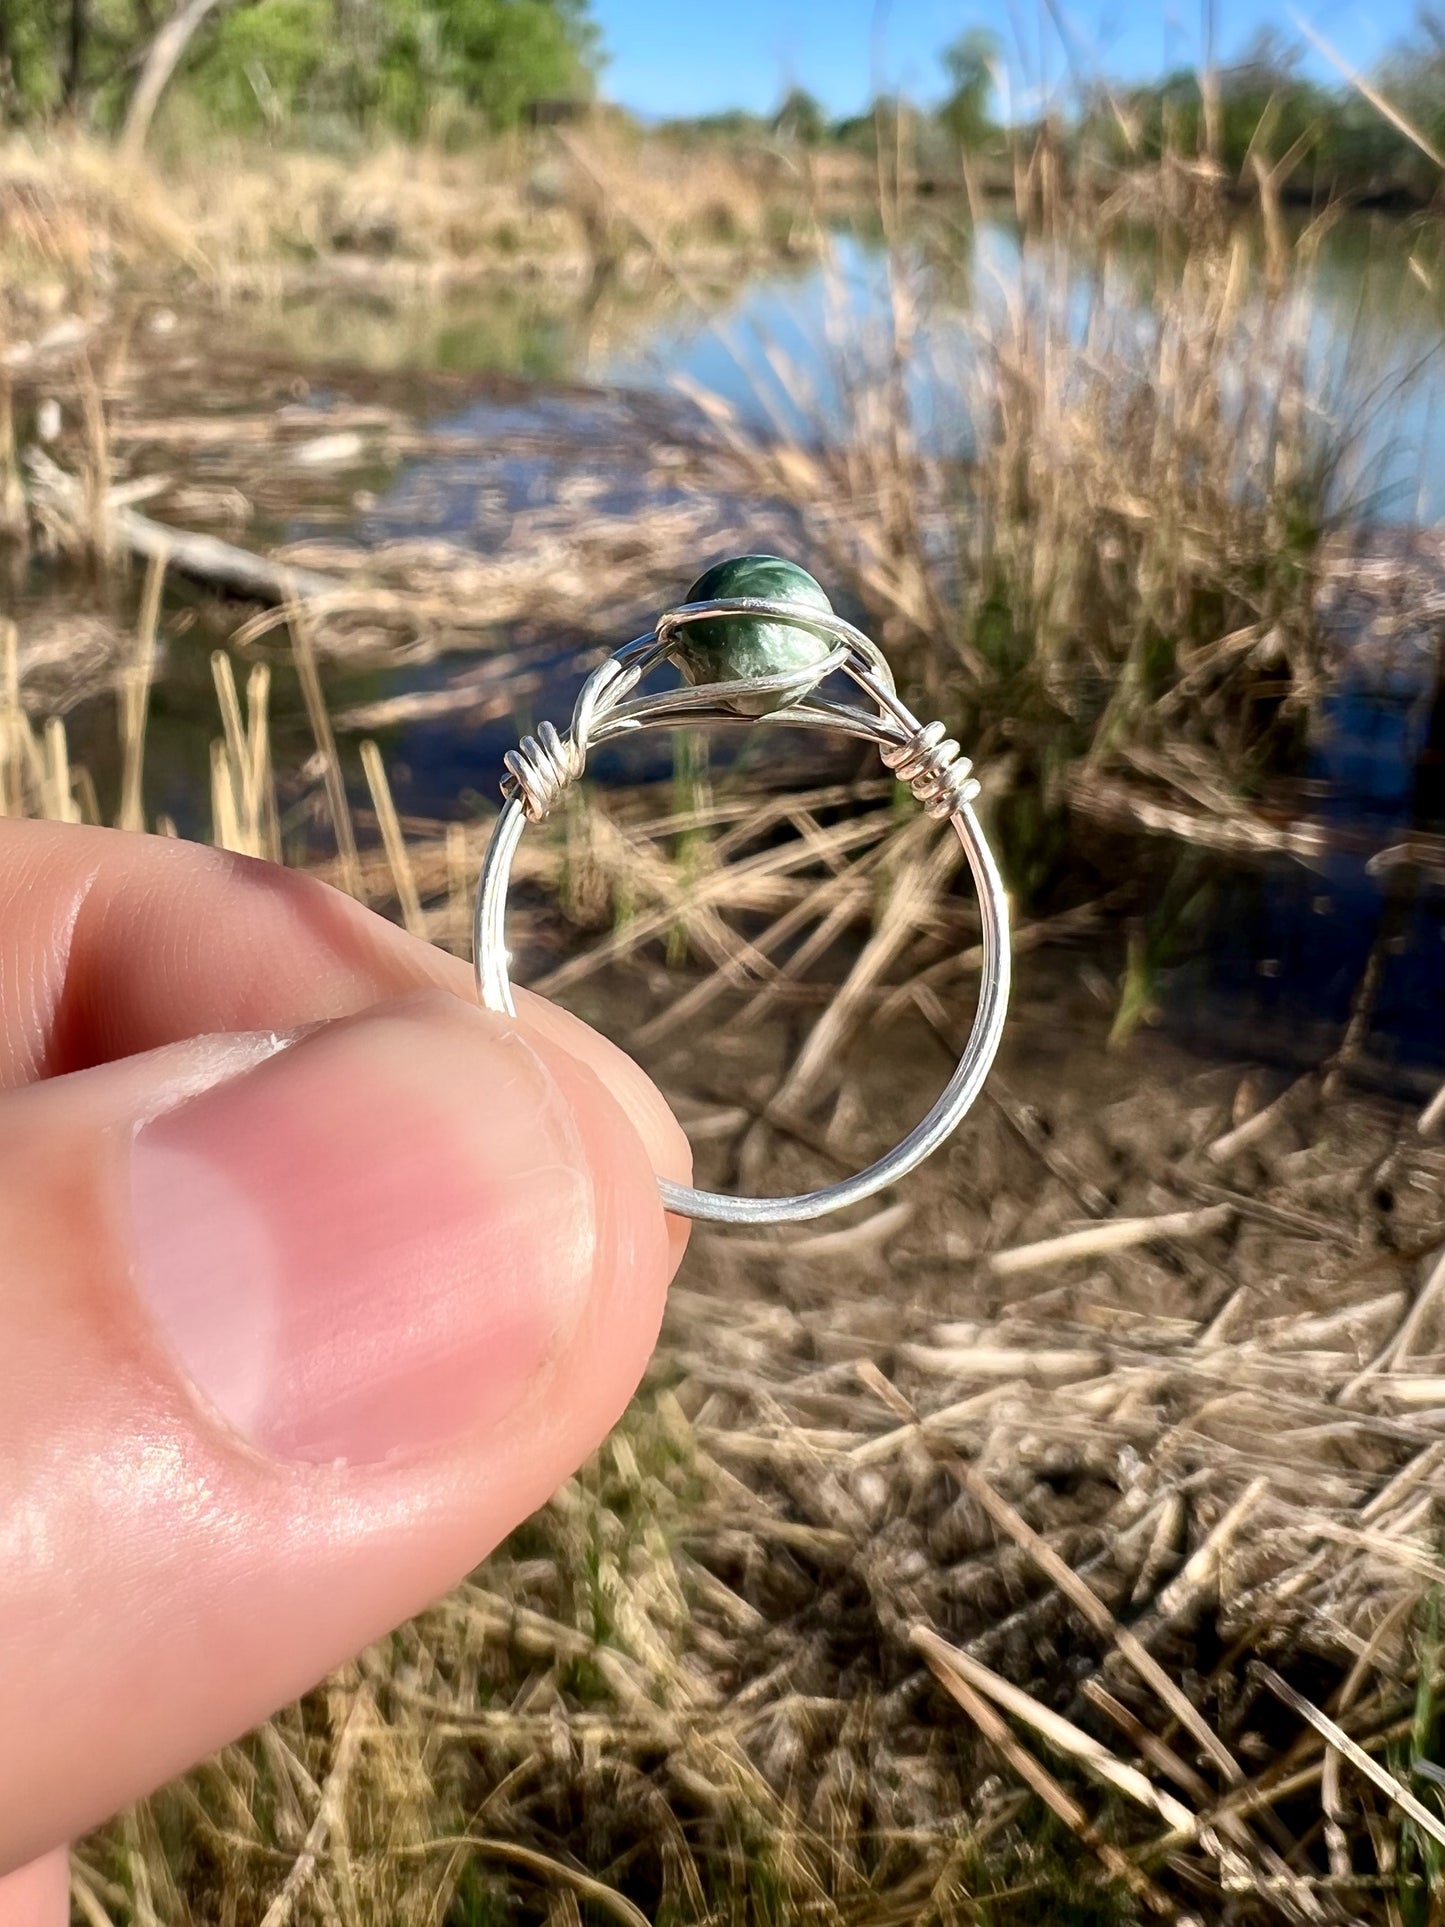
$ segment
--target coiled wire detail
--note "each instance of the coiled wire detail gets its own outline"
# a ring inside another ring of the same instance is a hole
[[[919,728],[905,744],[883,746],[880,751],[882,762],[908,787],[931,819],[944,820],[978,796],[981,786],[971,775],[972,765],[956,741],[948,737],[944,724],[936,721]]]
[[[517,797],[530,822],[539,822],[547,816],[568,787],[583,775],[587,753],[572,731],[563,737],[550,721],[542,721],[535,736],[525,735],[517,748],[507,752],[503,761],[508,774],[502,784],[502,794],[508,799]]]
[[[980,791],[969,761],[941,722],[921,724],[898,698],[889,666],[874,643],[840,618],[819,612],[800,617],[795,605],[742,599],[689,605],[663,615],[654,634],[638,639],[608,659],[584,684],[565,735],[547,720],[504,756],[503,798],[517,800],[530,823],[543,820],[584,772],[590,746],[629,730],[673,723],[762,724],[840,728],[876,741],[884,764],[907,785],[930,817],[941,821],[975,799]],[[735,684],[699,685],[626,701],[643,676],[665,657],[680,625],[718,614],[768,615],[798,621],[836,640],[822,664],[769,677],[752,677]],[[876,714],[828,701],[798,701],[839,670],[875,699]],[[739,695],[776,697],[779,707],[760,716],[728,707]]]
[[[764,1225],[812,1219],[867,1198],[904,1175],[943,1143],[975,1102],[999,1045],[1007,1006],[1010,975],[1007,897],[972,806],[980,790],[969,761],[941,722],[921,723],[898,696],[890,667],[873,641],[836,615],[754,597],[689,605],[666,612],[653,632],[621,646],[587,678],[565,735],[546,721],[505,757],[504,803],[483,864],[476,901],[474,955],[480,1000],[486,1008],[515,1015],[505,934],[506,893],[513,859],[526,825],[543,819],[584,772],[591,749],[632,731],[693,725],[823,729],[870,741],[931,818],[949,820],[963,847],[978,893],[983,955],[979,999],[970,1035],[954,1072],[934,1106],[892,1151],[861,1172],[813,1192],[789,1197],[732,1197],[658,1180],[664,1206],[682,1216],[721,1223]],[[801,670],[725,683],[635,693],[648,672],[668,658],[677,629],[689,621],[729,614],[766,617],[806,627],[832,645],[821,662]],[[825,687],[841,675],[863,692],[867,707],[826,694]],[[756,714],[756,697],[776,697],[778,706]],[[733,706],[741,696],[750,700],[745,714]]]

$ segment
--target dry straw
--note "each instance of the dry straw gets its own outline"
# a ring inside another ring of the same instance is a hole
[[[653,1921],[669,1927],[887,1927],[1067,1917],[1394,1922],[1416,1909],[1439,1837],[1436,1598],[1445,1440],[1441,1099],[1407,1113],[1361,1093],[1340,1061],[1286,1087],[1150,1049],[1113,1053],[1079,1012],[1077,944],[1109,926],[1121,900],[1106,889],[1023,921],[1022,1048],[946,1157],[857,1222],[794,1241],[696,1239],[648,1385],[599,1457],[464,1585],[329,1684],[77,1851],[73,1904],[87,1922]],[[1313,438],[1303,324],[1315,244],[1270,226],[1280,285],[1253,300],[1242,245],[1196,170],[1146,353],[1102,303],[1072,327],[1064,272],[1083,220],[1040,154],[1019,176],[1048,199],[1038,301],[1013,301],[966,358],[980,457],[966,479],[921,451],[898,375],[918,321],[900,248],[884,372],[843,341],[847,435],[756,440],[712,397],[708,446],[649,443],[637,470],[656,492],[621,517],[586,492],[520,515],[490,556],[419,542],[362,553],[322,540],[260,559],[293,585],[214,657],[213,837],[229,847],[299,861],[422,934],[461,948],[486,820],[426,828],[399,816],[379,745],[350,737],[416,715],[495,714],[535,693],[523,648],[485,660],[483,618],[613,642],[728,531],[726,498],[791,505],[934,709],[976,723],[1000,808],[1021,797],[1201,849],[1317,853],[1321,825],[1285,830],[1241,797],[1324,684],[1320,599],[1333,562],[1323,533],[1300,537],[1346,449]],[[694,1125],[700,1177],[724,1185],[755,1166],[779,1186],[864,1159],[932,1097],[978,933],[944,856],[897,822],[887,782],[831,767],[800,795],[716,782],[674,802],[622,792],[523,853],[579,920],[515,919],[533,980],[628,1030]],[[8,815],[145,820],[146,691],[158,673],[165,551],[120,666],[120,796],[102,800],[27,676],[28,635],[0,622],[0,806]],[[75,472],[31,465],[31,530],[62,548],[159,541],[109,465],[117,448],[217,449],[207,424],[151,421],[132,399],[119,420],[94,420]],[[644,195],[619,158],[589,150],[587,217],[596,247],[644,247],[679,280],[667,182]],[[386,661],[477,651],[456,683],[341,722],[325,700],[330,662]],[[227,417],[228,489],[263,505],[325,465],[253,404]],[[288,638],[315,753],[304,768],[274,766],[269,660]],[[309,432],[360,437],[377,458],[446,451],[394,411],[336,412]],[[272,215],[259,192],[243,220],[248,258],[264,253]],[[1233,412],[1222,400],[1242,364],[1258,371]],[[1020,887],[1047,859],[1022,837]],[[1277,724],[1250,725],[1262,684]]]

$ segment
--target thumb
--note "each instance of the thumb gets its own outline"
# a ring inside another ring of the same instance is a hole
[[[0,1727],[0,1874],[84,1829],[250,1726],[460,1577],[577,1466],[623,1410],[654,1342],[672,1257],[651,1163],[633,1124],[590,1069],[542,1032],[430,993],[286,1037],[249,1034],[198,1039],[0,1096]]]

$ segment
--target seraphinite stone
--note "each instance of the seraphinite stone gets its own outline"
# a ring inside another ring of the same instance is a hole
[[[825,637],[808,629],[775,619],[737,615],[707,617],[683,626],[676,634],[671,655],[692,684],[726,683],[754,676],[770,676],[821,665],[834,645]],[[746,597],[796,603],[802,608],[831,612],[831,605],[821,586],[801,567],[780,557],[748,554],[713,565],[692,586],[683,600],[687,603]],[[766,694],[733,698],[729,705],[741,714],[759,715],[802,698],[807,689],[780,697]]]

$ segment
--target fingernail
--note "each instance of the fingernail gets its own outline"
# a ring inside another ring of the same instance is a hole
[[[130,1198],[136,1287],[160,1335],[206,1405],[255,1448],[285,1459],[371,1463],[413,1455],[506,1415],[576,1329],[590,1288],[597,1238],[592,1178],[572,1108],[544,1058],[513,1024],[437,993],[314,1030],[258,1066],[141,1125],[131,1147]]]

